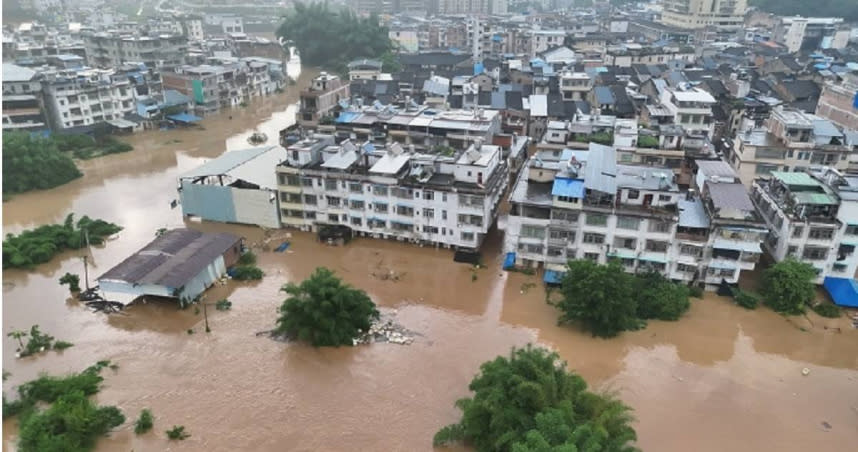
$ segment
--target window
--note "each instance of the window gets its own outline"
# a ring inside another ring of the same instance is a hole
[[[349,183],[349,191],[352,193],[362,193],[362,185],[359,183],[351,182],[353,183]]]
[[[805,247],[802,257],[803,259],[812,260],[825,260],[827,257],[828,249],[819,247]]]
[[[337,180],[335,179],[325,179],[324,181],[324,185],[326,190],[335,190],[338,188],[337,185]]]
[[[302,186],[307,187],[313,187],[314,183],[312,178],[302,178],[301,182]]]
[[[443,193],[442,194],[442,202],[447,202],[447,193],[445,192]]]
[[[424,208],[422,212],[423,216],[423,217],[427,218],[434,219],[434,209],[428,208]]]
[[[586,225],[605,226],[607,223],[607,216],[599,214],[586,214]]]
[[[447,212],[446,210],[442,210],[442,220],[447,220]]]
[[[599,254],[597,253],[592,253],[586,252],[588,253],[584,253],[584,259],[590,260],[596,262],[597,262],[599,258]]]
[[[680,245],[680,254],[689,256],[700,257],[702,254],[702,248],[700,247],[689,245]]]
[[[434,192],[428,190],[423,192],[423,199],[431,201],[434,200]]]
[[[636,238],[616,237],[614,240],[614,245],[616,248],[631,249],[636,249]]]
[[[676,267],[677,272],[684,273],[693,273],[697,270],[695,266],[686,264],[678,263]]]
[[[519,251],[530,253],[542,254],[543,250],[543,246],[537,244],[519,243],[518,246]]]
[[[790,245],[792,246],[788,246],[787,254],[788,256],[797,257],[798,253],[798,247],[794,245]]]
[[[395,187],[391,189],[391,195],[398,198],[406,199],[410,199],[411,197],[411,190],[403,188],[397,187]]]
[[[578,220],[578,212],[574,212],[566,210],[554,209],[550,213],[551,219],[560,221],[573,223]]]
[[[385,228],[386,226],[386,222],[385,220],[377,219],[371,219],[367,222],[371,228]]]
[[[854,225],[849,225],[845,230],[845,235],[858,235],[858,226]]]
[[[350,200],[349,203],[349,207],[352,209],[359,210],[363,210],[365,207],[365,202],[361,200]]]
[[[793,230],[792,237],[794,238],[798,238],[802,237],[803,233],[803,226],[795,226]]]
[[[423,228],[424,232],[431,234],[438,234],[439,230],[437,227],[431,226],[424,226]]]
[[[647,240],[644,248],[648,251],[657,252],[665,252],[669,246],[669,243],[665,241]]]
[[[339,197],[327,196],[326,197],[326,201],[328,205],[332,207],[336,207],[340,206],[341,200]]]
[[[387,196],[388,194],[388,188],[385,186],[381,186],[375,185],[377,186],[373,186],[373,194],[379,196]]]
[[[659,194],[658,200],[661,202],[670,202],[672,198],[670,197],[672,196],[668,195],[661,194],[660,196]]]
[[[605,237],[603,234],[589,233],[584,233],[583,238],[583,243],[594,244],[600,244],[604,243]]]
[[[531,238],[544,239],[545,237],[545,228],[540,226],[522,225],[520,233],[521,237]]]
[[[317,197],[314,195],[305,195],[303,196],[304,202],[305,204],[312,205],[316,205],[317,203]]]
[[[461,238],[463,241],[470,242],[474,241],[475,235],[473,232],[462,232],[461,234]]]
[[[770,175],[774,171],[778,171],[779,168],[778,165],[764,164],[760,164],[758,163],[755,168],[755,175]]]
[[[316,219],[316,212],[312,211],[308,211],[304,213],[304,217],[307,219]]]
[[[339,222],[339,215],[337,214],[328,214],[328,221],[331,222]]]
[[[384,203],[380,203],[376,202],[375,204],[374,202],[374,211],[376,212],[383,213],[387,213],[388,211],[388,205]]]
[[[839,263],[835,263],[833,266],[833,271],[837,272],[838,273],[842,273],[846,271],[847,269],[847,265],[845,264]]]
[[[575,231],[570,231],[553,229],[549,231],[549,238],[555,240],[560,240],[575,241]]]
[[[824,240],[829,240],[833,237],[834,229],[828,228],[811,228],[809,232],[809,239]]]
[[[640,219],[632,217],[618,217],[617,222],[617,228],[620,229],[634,230],[638,230],[640,221]]]
[[[548,256],[553,257],[563,257],[564,255],[564,249],[561,247],[548,247],[547,252]]]
[[[640,197],[640,193],[639,190],[634,189],[630,189],[629,191],[628,189],[628,199],[637,199]]]
[[[414,210],[412,207],[399,205],[397,206],[396,207],[396,213],[401,216],[410,216],[408,217],[414,216]]]
[[[351,217],[351,224],[357,226],[362,226],[362,219],[359,217]]]
[[[649,220],[648,225],[648,231],[650,232],[665,233],[669,233],[671,229],[671,223],[663,221]]]

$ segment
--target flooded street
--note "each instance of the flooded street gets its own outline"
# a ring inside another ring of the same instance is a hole
[[[68,296],[57,280],[64,272],[84,273],[79,253],[67,253],[32,271],[3,272],[3,369],[12,373],[3,391],[45,372],[55,374],[81,370],[103,358],[119,364],[118,371],[107,370],[99,402],[117,405],[130,421],[99,442],[98,451],[282,451],[430,451],[433,433],[460,417],[452,403],[463,395],[479,364],[515,346],[537,341],[554,349],[593,386],[614,391],[635,410],[640,447],[647,451],[853,450],[858,441],[858,332],[842,321],[823,319],[810,312],[807,318],[784,318],[764,308],[749,312],[711,294],[693,302],[691,311],[679,322],[651,322],[647,329],[609,340],[594,339],[574,329],[556,326],[557,313],[548,305],[538,277],[500,271],[502,236],[495,230],[483,250],[486,267],[473,282],[470,267],[452,262],[453,252],[380,240],[358,239],[343,247],[319,245],[311,234],[291,232],[292,245],[287,253],[258,252],[266,277],[260,283],[230,283],[206,293],[207,304],[228,296],[233,303],[231,312],[208,311],[211,334],[204,333],[203,314],[160,304],[138,304],[115,316],[92,313]],[[85,177],[53,190],[16,196],[2,206],[4,233],[62,220],[70,211],[115,222],[125,228],[115,240],[93,250],[96,268],[89,271],[93,279],[151,240],[158,228],[184,226],[180,208],[171,209],[178,175],[225,151],[250,147],[246,139],[255,129],[267,133],[270,143],[293,120],[298,91],[315,74],[306,69],[286,92],[203,121],[205,130],[150,131],[129,137],[135,151],[80,163]],[[367,291],[385,311],[395,310],[398,323],[419,334],[411,346],[380,344],[352,348],[318,349],[254,336],[256,332],[273,328],[284,282],[303,280],[320,264],[333,269],[348,282]],[[5,334],[14,329],[27,329],[34,324],[58,339],[75,343],[71,349],[15,360],[15,344]],[[189,227],[210,231],[232,231],[245,236],[251,244],[263,244],[267,237],[257,228],[208,223],[188,223]],[[155,415],[155,431],[139,437],[133,434],[133,420],[146,407]],[[192,437],[182,442],[168,442],[162,432],[174,425],[184,425]],[[15,422],[4,422],[4,450],[14,449]],[[275,231],[270,243],[279,243],[289,231]],[[398,281],[377,277],[392,270],[401,275]]]

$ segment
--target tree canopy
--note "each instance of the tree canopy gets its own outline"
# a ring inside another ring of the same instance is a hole
[[[18,235],[8,234],[2,244],[3,268],[30,268],[36,265],[47,262],[56,255],[67,249],[79,249],[86,246],[86,235],[90,244],[97,245],[103,243],[104,239],[119,232],[122,228],[114,224],[98,219],[93,220],[87,216],[81,217],[75,225],[74,214],[69,214],[63,224],[42,225],[32,230],[26,230]]]
[[[689,288],[672,282],[659,273],[651,270],[634,275],[626,273],[618,262],[612,261],[605,265],[600,265],[589,260],[572,260],[567,265],[567,272],[561,283],[562,299],[553,303],[561,312],[560,323],[577,323],[595,336],[612,337],[623,331],[637,329],[645,324],[644,320],[655,319],[670,321],[678,320],[690,307],[689,297],[690,292]]]
[[[353,340],[363,332],[368,331],[373,319],[379,318],[379,313],[374,304],[365,292],[345,284],[330,270],[319,266],[310,277],[299,284],[287,283],[281,290],[287,293],[288,297],[279,309],[280,314],[275,332],[318,346],[328,346],[353,345]]]
[[[776,311],[785,314],[800,314],[804,312],[805,306],[813,301],[815,290],[814,280],[816,276],[816,271],[812,265],[792,258],[788,258],[763,271],[763,293],[766,304]]]
[[[332,10],[326,1],[309,3],[296,2],[293,9],[284,17],[284,21],[277,30],[277,35],[287,41],[293,43],[300,53],[302,63],[309,65],[326,67],[341,72],[345,72],[346,64],[354,59],[365,58],[379,58],[386,53],[393,50],[393,44],[388,35],[388,29],[380,25],[376,15],[361,19],[348,9]]]
[[[62,185],[83,175],[70,157],[59,150],[56,144],[50,139],[35,137],[23,132],[3,132],[3,166],[2,170],[3,178],[2,190],[4,194],[12,194],[35,190],[47,189]]]
[[[566,363],[558,363],[558,354],[529,345],[524,348],[513,349],[509,357],[498,357],[481,365],[480,372],[468,385],[474,396],[458,400],[455,405],[463,411],[461,420],[440,430],[434,437],[436,447],[462,440],[479,451],[543,452],[575,452],[580,451],[629,452],[638,450],[630,444],[636,440],[636,433],[631,426],[632,418],[630,408],[612,396],[588,391],[586,382],[579,376],[566,370]]]

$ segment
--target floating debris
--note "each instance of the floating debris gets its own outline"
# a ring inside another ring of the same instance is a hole
[[[386,320],[383,319],[371,325],[368,332],[353,340],[353,345],[355,345],[384,342],[392,343],[402,345],[409,345],[413,343],[415,334],[392,320]]]

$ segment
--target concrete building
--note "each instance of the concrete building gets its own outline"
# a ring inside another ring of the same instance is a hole
[[[438,6],[437,12],[442,15],[456,15],[460,14],[473,15],[486,15],[490,13],[491,9],[491,0],[437,0]]]
[[[135,112],[136,107],[129,79],[119,75],[113,70],[82,68],[80,69],[67,69],[43,72],[45,77],[42,84],[44,104],[51,128],[55,130],[94,125],[103,122],[122,119],[126,114]]]
[[[41,77],[37,72],[29,68],[23,67],[5,62],[2,66],[2,127],[3,131],[26,130],[37,130],[46,128],[46,122],[42,110],[42,97]]]
[[[477,251],[496,218],[501,195],[507,184],[507,165],[498,146],[474,143],[463,150],[406,151],[399,143],[392,143],[384,147],[347,140],[336,144],[332,135],[314,135],[288,147],[289,159],[277,167],[280,189],[281,220],[284,225],[313,231],[324,225],[342,225],[360,235],[433,245],[469,251]]]
[[[118,66],[126,62],[141,62],[152,68],[173,68],[183,64],[188,50],[188,37],[180,34],[173,35],[147,36],[129,36],[117,33],[105,32],[83,34],[83,39],[86,50],[88,65],[105,68]]]
[[[660,102],[673,117],[673,123],[682,126],[686,131],[699,132],[711,137],[714,131],[714,122],[712,118],[712,107],[716,104],[716,100],[707,92],[699,88],[684,85],[673,88],[664,88],[660,94]]]
[[[172,298],[185,302],[194,300],[226,274],[227,269],[236,263],[242,251],[242,238],[229,233],[210,234],[187,229],[174,229],[164,233],[137,252],[106,272],[97,279],[100,289],[112,300],[116,300],[126,304],[144,296]]]
[[[818,116],[795,110],[776,108],[766,122],[764,127],[751,127],[739,132],[733,142],[733,146],[727,158],[729,162],[738,173],[743,183],[750,188],[754,179],[765,178],[775,171],[804,171],[813,167],[828,166],[841,170],[848,169],[850,154],[855,151],[854,147],[847,144],[844,135],[832,122]]]
[[[347,100],[350,95],[350,88],[349,83],[343,81],[336,75],[321,72],[313,81],[311,86],[301,92],[299,110],[297,114],[297,121],[300,126],[315,126],[319,124],[321,119],[327,117],[333,113],[334,108],[338,106],[341,100]]]
[[[381,61],[369,59],[363,59],[350,62],[348,65],[349,72],[348,73],[350,81],[359,80],[378,80],[382,73],[382,67],[383,65]]]
[[[261,58],[240,58],[209,59],[213,64],[206,64],[195,66],[188,65],[177,67],[174,72],[162,72],[163,88],[177,91],[193,99],[196,114],[207,115],[218,111],[222,108],[235,107],[247,102],[254,97],[269,95],[284,84],[282,69],[282,63]]]
[[[843,18],[807,18],[799,16],[792,17],[782,17],[775,25],[772,35],[774,41],[785,46],[790,53],[795,53],[801,50],[813,51],[819,48],[831,48],[835,44],[839,46],[842,39],[835,40],[840,26],[843,22]]]
[[[594,81],[586,72],[563,71],[559,75],[559,89],[564,101],[581,101],[585,100],[592,89]]]
[[[286,150],[278,145],[240,150],[231,151],[179,177],[179,192],[183,215],[198,217],[204,220],[231,223],[249,224],[270,228],[280,227],[277,197],[277,182],[274,168],[286,159]]]
[[[845,129],[858,131],[858,76],[851,74],[844,74],[842,82],[829,81],[824,84],[816,110],[817,115],[830,120],[839,126]]]
[[[605,53],[604,60],[606,66],[630,67],[639,64],[666,64],[669,62],[677,60],[693,63],[696,59],[695,49],[689,46],[677,47],[645,47],[627,44],[619,47],[609,47]]]
[[[827,276],[841,278],[854,276],[858,267],[858,254],[854,251],[858,243],[858,210],[856,178],[843,178],[838,172],[827,170],[818,177],[806,172],[773,172],[768,180],[756,180],[753,185],[752,199],[771,230],[764,246],[777,262],[790,257],[812,264],[817,271],[816,283],[821,285]],[[829,185],[823,178],[828,171],[838,185]],[[840,193],[844,193],[845,198],[841,199]]]
[[[744,17],[748,4],[747,0],[664,0],[661,22],[666,25],[686,29],[697,29],[711,27],[727,30],[733,30],[741,28],[744,22]]]

